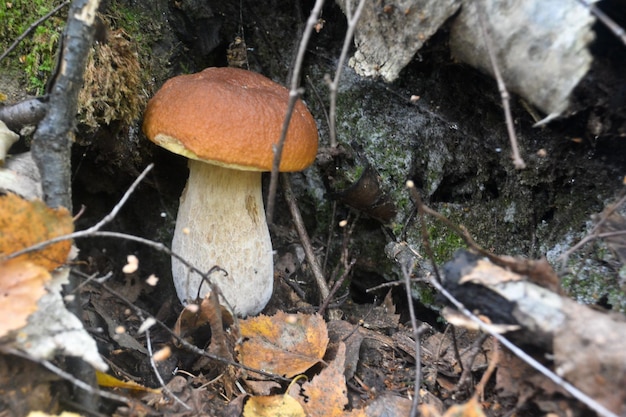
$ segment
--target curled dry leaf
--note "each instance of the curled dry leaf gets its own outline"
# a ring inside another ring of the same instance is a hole
[[[271,317],[263,315],[240,321],[240,333],[244,340],[239,349],[239,359],[241,363],[249,367],[285,376],[292,377],[303,372],[321,360],[328,344],[328,335],[326,324],[320,315],[290,314],[280,312]]]
[[[13,259],[0,263],[0,318],[0,337],[6,335],[9,331],[21,328],[27,324],[27,319],[37,308],[37,302],[46,292],[44,284],[50,277],[48,271],[41,267],[30,262],[20,259]]]
[[[73,222],[68,210],[64,208],[52,209],[39,200],[27,201],[13,194],[8,194],[0,197],[0,255],[7,255],[41,242],[73,232]],[[71,241],[65,240],[48,246],[38,251],[28,253],[15,258],[34,263],[50,271],[62,265],[66,262],[71,246]]]

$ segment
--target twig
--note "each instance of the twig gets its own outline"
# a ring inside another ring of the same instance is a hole
[[[66,6],[70,4],[69,0],[62,3],[45,15],[36,21],[27,28],[5,51],[0,57],[0,62],[10,53],[16,48],[19,43],[41,24],[55,14],[61,9]]]
[[[425,280],[432,285],[464,315],[477,325],[483,331],[491,335],[514,354],[536,370],[564,389],[574,397],[592,409],[602,417],[619,417],[615,414],[596,401],[554,373],[532,357],[527,354],[503,336],[491,325],[484,322],[469,310],[439,283],[438,281],[428,277]]]
[[[320,306],[318,313],[323,316],[326,309],[329,305],[331,301],[335,294],[341,286],[352,270],[353,267],[356,262],[356,259],[354,259],[349,263],[348,263],[344,271],[339,279],[335,283],[329,293],[328,297],[325,298]]]
[[[488,381],[495,370],[499,361],[499,356],[500,352],[499,345],[497,339],[492,339],[492,355],[489,361],[488,367],[483,374],[479,382],[475,388],[475,392],[474,396],[478,397],[479,402],[484,400],[484,390]]]
[[[274,211],[274,206],[278,183],[279,168],[282,155],[282,151],[286,137],[287,132],[295,104],[303,91],[299,86],[303,62],[307,46],[315,25],[317,22],[323,6],[324,0],[316,0],[315,4],[307,20],[300,42],[295,62],[290,85],[289,100],[280,138],[273,148],[274,156],[266,207],[267,224],[272,224]]]
[[[175,395],[171,391],[167,386],[162,378],[154,360],[152,346],[149,329],[146,329],[146,345],[149,357],[150,365],[164,392],[178,403],[185,409],[192,412],[192,408]]]
[[[421,197],[418,192],[413,181],[410,180],[406,182],[406,186],[417,208],[421,223],[421,228],[422,242],[427,255],[431,262],[436,279],[440,281],[441,280],[434,254],[430,245],[430,240],[427,228],[425,213],[433,215],[436,214],[440,216],[438,212],[432,211],[423,204]],[[443,218],[449,222],[445,217]]]
[[[578,2],[588,8],[590,12],[596,16],[610,31],[626,45],[626,31],[614,21],[594,4],[590,3],[585,0],[578,0]]]
[[[573,246],[563,254],[558,257],[557,260],[562,262],[562,267],[564,267],[569,257],[573,253],[590,241],[599,238],[616,236],[623,233],[622,231],[616,232],[610,232],[599,234],[598,231],[602,225],[606,222],[611,214],[626,202],[626,189],[621,192],[622,195],[618,201],[603,211],[601,219],[595,224],[590,233]]]
[[[421,385],[421,352],[420,333],[417,326],[417,321],[414,308],[412,296],[411,281],[412,265],[404,263],[401,266],[403,278],[404,278],[405,291],[407,295],[407,299],[410,318],[415,344],[415,383],[410,415],[412,417],[418,416],[418,408],[420,397],[419,393]]]
[[[497,81],[498,88],[501,95],[502,103],[504,109],[506,124],[511,145],[512,156],[513,164],[516,169],[524,169],[526,165],[519,152],[517,138],[513,124],[510,107],[510,97],[499,69],[488,29],[485,20],[485,16],[482,8],[478,1],[476,3],[477,13],[485,46],[487,50],[495,77]]]
[[[293,221],[304,249],[306,257],[310,265],[318,288],[320,293],[321,300],[325,300],[329,296],[330,292],[322,271],[321,267],[315,254],[309,237],[307,232],[291,186],[290,179],[286,174],[282,174],[282,183],[284,190],[285,198],[292,216]]]
[[[334,78],[328,85],[330,93],[330,103],[329,118],[330,125],[329,129],[330,139],[330,148],[336,148],[338,144],[336,136],[336,119],[337,93],[339,82],[342,72],[344,63],[347,57],[356,26],[362,11],[365,4],[365,0],[360,0],[355,12],[352,16],[351,9],[352,0],[346,0],[346,16],[348,25],[340,57],[337,66]]]

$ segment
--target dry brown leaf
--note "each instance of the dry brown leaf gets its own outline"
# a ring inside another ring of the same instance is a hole
[[[17,258],[0,263],[0,318],[0,338],[12,330],[18,329],[26,325],[28,316],[34,312],[37,308],[37,302],[46,292],[44,285],[46,281],[50,279],[48,271],[41,267],[30,262]]]
[[[497,265],[496,265],[485,259],[478,259],[473,269],[459,280],[459,284],[463,284],[469,282],[477,284],[481,284],[486,286],[495,285],[499,283],[513,281],[519,281],[524,279],[523,276],[507,270]]]
[[[287,394],[282,395],[260,396],[252,397],[248,399],[244,407],[243,413],[243,417],[306,417],[305,413],[301,405],[294,398]]]
[[[0,197],[0,255],[7,255],[41,242],[63,235],[71,233],[73,229],[73,220],[66,208],[52,209],[39,200],[27,201],[13,194],[8,194]],[[71,241],[67,240],[50,245],[39,251],[27,253],[16,258],[39,265],[50,271],[62,265],[66,262],[71,246]]]
[[[303,372],[321,360],[326,350],[329,341],[326,324],[320,315],[290,314],[280,312],[271,317],[263,315],[240,321],[240,332],[244,341],[239,348],[239,359],[241,363],[249,367],[285,376],[292,377]]]
[[[345,411],[345,407],[348,403],[347,392],[347,387],[344,374],[344,366],[346,349],[345,344],[340,343],[334,360],[323,370],[309,382],[304,383],[302,387],[302,395],[297,398],[302,405],[306,412],[308,417],[366,417],[365,411],[361,409],[357,409],[350,411]]]

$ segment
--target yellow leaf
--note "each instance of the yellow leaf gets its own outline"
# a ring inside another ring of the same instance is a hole
[[[37,308],[37,302],[46,292],[44,285],[46,281],[50,279],[50,275],[45,269],[30,262],[19,259],[12,259],[8,261],[0,262],[0,318],[0,338],[10,331],[18,329],[27,324],[27,319]]]
[[[291,314],[280,312],[271,317],[263,315],[240,321],[240,331],[244,341],[239,347],[239,359],[241,363],[250,367],[289,377],[302,373],[322,359],[328,344],[328,335],[326,324],[320,315]]]
[[[63,235],[71,233],[73,229],[73,222],[68,210],[64,208],[52,209],[39,200],[27,201],[14,194],[8,194],[0,197],[0,255],[7,255],[41,242]],[[68,240],[50,245],[39,251],[27,253],[16,258],[32,262],[50,271],[62,265],[66,262],[72,243]]]
[[[154,393],[158,394],[162,390],[145,387],[139,384],[132,381],[124,381],[120,380],[115,377],[100,371],[96,371],[96,377],[98,385],[102,387],[113,388],[118,388],[127,389],[135,391]]]
[[[306,417],[305,413],[300,404],[292,397],[287,394],[282,395],[264,396],[258,396],[249,398],[244,406],[243,417]]]

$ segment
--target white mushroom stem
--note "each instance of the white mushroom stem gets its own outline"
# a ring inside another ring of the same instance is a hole
[[[271,297],[273,286],[273,262],[272,247],[263,206],[261,182],[261,171],[243,171],[222,167],[195,160],[189,160],[189,178],[181,198],[172,245],[172,250],[200,270],[206,272],[216,265],[227,271],[227,277],[221,272],[211,273],[210,280],[218,286],[223,297],[238,316],[254,315],[263,309]],[[173,258],[172,263],[173,279],[178,296],[183,304],[195,301],[203,278],[199,274],[190,272],[184,264]],[[199,294],[203,298],[210,290],[210,286],[204,283]]]

